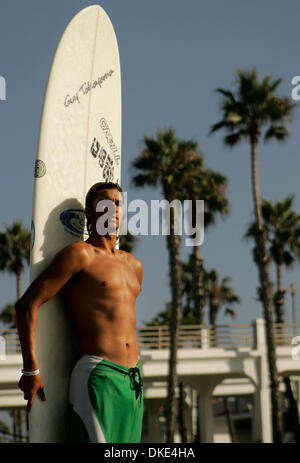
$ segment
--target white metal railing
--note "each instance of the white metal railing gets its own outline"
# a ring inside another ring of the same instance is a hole
[[[8,432],[5,432],[1,431],[0,434],[0,443],[27,443],[28,441],[28,436],[15,436],[15,435]]]
[[[4,340],[4,344],[5,352],[7,354],[20,354],[21,352],[21,347],[18,334],[17,329],[0,329],[0,336],[5,339]]]
[[[244,346],[249,347],[253,347],[253,326],[250,324],[241,324],[239,325],[182,325],[179,327],[178,342],[178,348],[204,348],[223,347],[231,348]],[[170,342],[170,334],[168,325],[162,326],[153,326],[141,327],[137,329],[140,347],[152,349],[164,349],[169,348]]]
[[[284,324],[274,323],[273,326],[273,331],[275,343],[277,346],[284,345],[292,345],[292,339],[297,336],[300,336],[300,323],[290,324]]]
[[[255,324],[233,324],[231,325],[182,325],[179,327],[178,342],[178,348],[230,348],[243,347],[256,348],[256,335]],[[169,325],[160,326],[152,325],[154,326],[139,327],[136,329],[140,347],[146,349],[167,349],[170,345]],[[279,346],[292,344],[292,338],[296,336],[300,336],[300,323],[295,324],[274,324],[273,329],[275,345]],[[5,348],[6,354],[17,354],[21,353],[21,349],[17,329],[0,329],[0,337],[4,338]]]

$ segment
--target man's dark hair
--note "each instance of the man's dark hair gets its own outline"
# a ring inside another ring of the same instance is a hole
[[[118,183],[110,182],[101,182],[94,184],[89,190],[86,195],[85,204],[86,207],[91,208],[93,201],[97,196],[97,195],[100,190],[109,189],[116,189],[123,194],[123,191],[121,187]],[[91,225],[89,220],[87,217],[87,227],[89,235],[90,235]]]

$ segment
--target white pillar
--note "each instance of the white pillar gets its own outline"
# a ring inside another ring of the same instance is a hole
[[[269,379],[267,359],[267,351],[265,331],[265,319],[256,319],[255,322],[257,346],[256,347],[260,355],[257,359],[257,366],[258,384],[253,398],[252,421],[252,442],[260,441],[263,443],[273,443],[272,432],[271,403],[271,393],[269,385]]]
[[[189,441],[190,443],[193,436],[193,415],[194,411],[193,394],[193,388],[189,385],[185,385],[186,394],[187,396],[185,402],[186,419],[187,433]]]
[[[199,419],[200,431],[200,439],[201,443],[213,443],[214,429],[214,422],[212,402],[212,393],[214,386],[214,384],[211,377],[207,378],[201,377],[200,382],[196,387],[200,395]]]
[[[204,326],[202,325],[200,330],[201,334],[201,348],[204,349],[208,349],[209,347],[209,326]]]

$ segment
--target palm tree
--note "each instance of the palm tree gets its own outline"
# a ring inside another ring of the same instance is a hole
[[[177,139],[174,129],[157,130],[156,137],[144,137],[144,148],[131,165],[140,173],[133,177],[133,182],[136,187],[142,187],[146,185],[155,186],[160,185],[164,197],[169,203],[179,198],[179,193],[187,177],[191,177],[194,167],[200,162],[194,158],[194,142]],[[167,442],[174,442],[175,416],[175,392],[178,386],[177,369],[177,354],[178,332],[182,316],[182,284],[181,267],[179,258],[180,252],[180,236],[175,234],[175,227],[179,219],[176,208],[170,207],[170,234],[166,235],[169,258],[170,279],[172,298],[172,314],[169,325],[170,329],[170,348],[167,407]]]
[[[6,326],[7,324],[9,329],[14,328],[16,328],[16,319],[15,308],[15,304],[10,304],[10,303],[5,305],[0,313],[0,319]]]
[[[30,231],[24,228],[23,229],[22,221],[14,221],[11,227],[5,226],[6,232],[0,232],[0,270],[9,272],[16,276],[17,290],[17,299],[21,298],[21,274],[25,267],[25,263],[29,264],[30,254]]]
[[[262,199],[262,216],[265,228],[267,232],[267,240],[269,243],[269,252],[271,259],[275,262],[277,279],[277,289],[274,298],[274,302],[276,319],[276,323],[284,323],[285,319],[284,300],[285,293],[282,282],[282,267],[284,266],[288,269],[292,268],[297,260],[300,259],[300,215],[293,211],[292,207],[294,196],[290,195],[285,199],[281,199],[277,202],[273,204],[269,201]],[[256,224],[254,221],[249,227],[245,236],[254,238],[256,232]],[[258,251],[254,250],[254,256]]]
[[[28,229],[23,228],[22,221],[14,221],[11,227],[5,226],[5,232],[0,232],[0,270],[9,272],[16,276],[17,290],[17,299],[20,299],[21,295],[21,274],[23,271],[26,263],[29,264],[30,254],[30,233]],[[21,436],[21,441],[23,436],[22,423],[22,417],[21,410],[16,409],[14,412],[15,416],[15,421],[19,429],[19,436]],[[10,308],[12,320],[14,316],[14,311],[11,306],[5,306],[5,314]],[[2,313],[2,317],[6,315]]]
[[[227,284],[231,281],[231,277],[224,277],[220,282],[219,277],[217,270],[213,269],[210,271],[205,270],[204,277],[204,282],[206,297],[208,301],[209,307],[209,324],[211,325],[212,333],[212,346],[217,346],[216,329],[216,322],[217,316],[222,308],[226,305],[230,305],[230,306],[225,308],[225,315],[230,315],[232,319],[235,318],[236,314],[231,305],[234,304],[238,304],[242,301],[235,293],[233,288]]]
[[[235,293],[233,288],[227,285],[231,281],[231,277],[223,277],[220,283],[218,273],[214,268],[213,270],[209,271],[204,270],[204,283],[206,295],[209,303],[209,323],[211,326],[212,333],[211,342],[211,347],[217,347],[217,341],[216,322],[217,316],[220,312],[221,308],[225,305],[239,304],[241,300]],[[235,429],[230,407],[226,396],[223,400],[228,429],[231,438],[231,442],[233,443],[237,442]],[[237,314],[232,307],[225,307],[225,315],[229,315],[233,320]]]
[[[232,148],[245,138],[250,144],[251,156],[252,191],[254,203],[254,209],[258,232],[255,237],[258,251],[258,266],[260,286],[259,294],[263,307],[264,317],[266,321],[267,348],[272,404],[272,417],[274,442],[282,442],[282,417],[280,412],[278,378],[273,330],[272,307],[272,284],[269,273],[267,248],[266,247],[266,232],[262,222],[257,169],[257,145],[265,127],[264,137],[265,141],[272,139],[282,141],[287,138],[288,132],[284,124],[285,119],[290,119],[295,104],[288,98],[277,96],[275,92],[282,79],[272,80],[272,75],[268,75],[260,83],[255,67],[249,71],[237,70],[236,79],[237,88],[235,92],[219,88],[217,90],[222,96],[221,108],[223,119],[211,127],[211,133],[223,128],[229,134],[224,137],[224,143]]]
[[[291,209],[294,197],[293,195],[289,195],[286,199],[281,199],[277,202],[273,204],[269,201],[262,199],[262,216],[267,234],[267,239],[269,243],[269,254],[276,266],[277,284],[277,290],[274,295],[274,303],[276,319],[276,323],[281,324],[276,328],[279,335],[279,344],[284,344],[282,324],[285,322],[285,316],[284,303],[285,293],[282,282],[282,267],[291,268],[300,257],[300,215]],[[295,405],[295,399],[290,384],[290,378],[286,376],[282,379],[286,387],[286,395],[288,399],[292,416],[295,415],[292,420],[294,429],[294,433],[298,442],[300,441],[300,427],[298,411]],[[255,237],[256,230],[257,226],[255,222],[249,225],[245,238]],[[254,247],[253,254],[257,260],[257,249]]]
[[[188,436],[188,432],[186,423],[185,408],[185,389],[184,385],[182,381],[180,381],[179,384],[179,394],[178,411],[178,415],[179,429],[181,437],[181,443],[185,443],[189,442]]]
[[[196,224],[196,217],[195,213],[196,205],[196,200],[200,199],[204,200],[205,209],[204,212],[204,222],[206,230],[210,226],[215,225],[217,214],[224,215],[229,213],[228,201],[225,194],[227,183],[227,178],[219,173],[205,167],[202,155],[201,160],[198,165],[191,178],[187,178],[187,180],[183,187],[182,193],[184,197],[189,197],[192,201],[192,224],[194,229]],[[195,320],[196,324],[203,324],[205,315],[204,311],[205,305],[205,298],[203,284],[203,277],[204,273],[203,266],[203,258],[199,253],[199,246],[195,245],[192,252],[191,263],[193,267],[193,296],[195,316]]]
[[[133,235],[128,231],[126,235],[123,235],[125,234],[119,236],[119,249],[127,252],[132,253],[135,246],[138,240],[138,237],[134,235]]]
[[[210,312],[210,321],[213,325],[213,330],[215,330],[216,320],[217,315],[223,306],[229,304],[239,303],[240,299],[228,285],[230,278],[228,277],[222,279],[221,283],[218,283],[218,274],[215,269],[210,272],[204,271],[204,280],[205,300],[213,301]],[[191,264],[192,260],[192,253],[188,262],[181,261],[182,269],[182,280],[183,294],[187,303],[183,305],[182,318],[182,325],[195,325],[195,314],[194,307],[191,303],[191,298],[194,268]],[[183,383],[179,383],[180,397],[180,401],[178,405],[179,413],[179,428],[182,442],[186,442],[187,435],[184,411],[184,402],[182,398],[185,390]],[[160,325],[164,325],[168,324],[172,315],[171,310],[172,306],[171,303],[166,303],[166,310],[159,313],[146,324],[146,326]],[[226,307],[225,312],[233,318],[235,317],[235,312],[231,307]],[[200,442],[200,437],[199,420],[198,418],[195,442]],[[199,393],[197,397],[198,417],[199,415]],[[213,339],[212,345],[216,344]]]
[[[219,173],[207,168],[204,164],[204,156],[202,150],[199,156],[197,150],[197,146],[195,143],[194,148],[194,156],[200,158],[196,171],[194,171],[192,178],[188,178],[183,187],[183,196],[186,196],[192,200],[192,225],[195,229],[196,221],[195,211],[196,209],[196,200],[200,199],[204,200],[204,222],[206,229],[210,226],[215,224],[217,214],[225,215],[229,213],[228,201],[225,196],[227,181],[226,177]],[[199,246],[195,245],[189,258],[189,262],[184,270],[191,271],[192,278],[190,280],[185,272],[184,293],[187,298],[192,297],[194,307],[190,311],[190,319],[194,317],[194,324],[204,325],[205,311],[204,269],[203,265],[204,260],[199,251]],[[197,390],[197,412],[198,416],[197,423],[197,429],[195,437],[195,441],[200,442],[200,429],[199,425],[200,407],[200,396]],[[189,286],[192,288],[189,293]]]

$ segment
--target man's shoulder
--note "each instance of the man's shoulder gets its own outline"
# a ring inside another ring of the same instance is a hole
[[[90,248],[89,244],[84,242],[85,241],[77,241],[66,246],[60,250],[57,254],[57,256],[61,256],[62,258],[66,258],[72,260],[86,260],[89,258],[90,252]]]
[[[132,252],[124,251],[123,249],[119,249],[119,252],[123,255],[125,259],[129,259],[128,260],[137,264],[142,264],[140,260],[132,254],[130,253]]]
[[[85,250],[89,247],[89,244],[84,241],[76,241],[62,248],[61,251],[68,253],[79,253]]]
[[[123,254],[121,255],[126,259],[132,264],[138,267],[142,267],[142,264],[140,260],[135,256],[131,253],[127,251],[121,250],[118,251]]]

